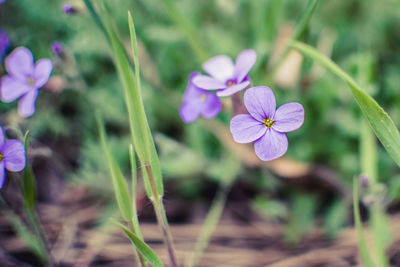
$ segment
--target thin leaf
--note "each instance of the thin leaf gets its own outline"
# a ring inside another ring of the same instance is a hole
[[[131,232],[128,228],[121,224],[117,222],[114,223],[123,230],[132,243],[137,249],[144,258],[154,267],[162,267],[163,265],[161,261],[155,252],[143,241],[135,234]]]
[[[112,48],[114,59],[120,79],[124,89],[126,104],[128,111],[131,133],[134,145],[139,158],[143,164],[150,165],[152,169],[157,192],[154,193],[159,196],[163,195],[163,187],[159,161],[149,126],[147,120],[145,112],[140,88],[137,87],[138,83],[137,83],[125,51],[112,25],[110,17],[104,6],[101,10],[103,21]],[[152,191],[146,190],[150,198],[153,194]],[[136,40],[133,35],[133,40]]]
[[[115,194],[117,201],[121,214],[125,220],[130,221],[132,217],[132,211],[131,202],[129,194],[128,186],[120,168],[113,157],[109,149],[108,145],[106,141],[106,136],[103,123],[99,115],[97,118],[98,130],[99,132],[103,151],[106,156],[107,161],[114,189]]]
[[[395,162],[400,166],[400,134],[392,120],[389,116],[377,102],[357,85],[353,79],[331,60],[317,51],[317,50],[312,47],[300,42],[293,42],[289,45],[307,56],[308,56],[325,67],[345,81],[349,86],[353,94],[353,95],[362,111],[379,140]]]
[[[364,266],[368,267],[372,267],[377,265],[374,265],[371,258],[370,259],[370,254],[367,247],[365,238],[363,228],[361,221],[361,219],[359,207],[359,195],[358,191],[359,187],[359,182],[358,177],[354,177],[353,180],[353,209],[355,225],[357,231],[359,248],[362,259]]]
[[[132,183],[131,187],[132,193],[131,191],[132,205],[132,219],[131,219],[133,227],[135,234],[137,234],[139,238],[143,240],[143,239],[139,225],[139,219],[138,221],[136,202],[137,181],[137,171],[135,155],[133,145],[130,145],[129,150],[130,159],[131,171],[132,180],[131,183]]]
[[[29,131],[27,131],[25,135],[25,148],[26,166],[24,170],[23,177],[23,190],[22,190],[25,207],[26,207],[27,211],[31,211],[34,209],[36,202],[36,182],[34,174],[31,166],[29,163],[28,159],[29,137]]]

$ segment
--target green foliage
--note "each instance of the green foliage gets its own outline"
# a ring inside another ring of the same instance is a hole
[[[155,252],[143,241],[135,234],[128,229],[128,228],[121,224],[116,222],[117,226],[118,226],[123,230],[126,235],[144,258],[153,266],[156,267],[160,267],[164,266],[159,258]]]
[[[25,135],[25,149],[26,165],[23,176],[23,185],[22,190],[25,207],[26,207],[27,211],[31,211],[34,209],[36,201],[36,180],[31,166],[28,160],[29,138],[29,131],[27,131]]]
[[[321,64],[346,82],[350,88],[354,96],[364,115],[368,120],[375,133],[385,148],[396,163],[400,166],[400,143],[397,141],[400,140],[400,133],[389,116],[377,102],[358,86],[352,78],[338,67],[333,61],[321,54],[313,48],[304,44],[298,42],[294,42],[289,45]]]
[[[127,183],[124,177],[120,168],[111,154],[106,141],[106,136],[103,124],[101,118],[98,116],[97,120],[100,137],[102,148],[107,160],[109,170],[113,185],[115,194],[117,201],[121,214],[125,220],[130,221],[132,217],[132,210],[130,197]]]

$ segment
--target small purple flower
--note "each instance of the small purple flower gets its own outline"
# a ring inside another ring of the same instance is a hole
[[[64,50],[63,45],[59,42],[53,42],[51,45],[51,49],[53,53],[62,58],[65,54],[64,55]]]
[[[32,115],[35,111],[35,102],[38,94],[38,90],[48,81],[52,68],[52,63],[50,59],[40,59],[34,64],[33,56],[30,50],[24,47],[18,47],[6,58],[5,65],[8,72],[8,75],[3,76],[1,82],[0,97],[3,102],[12,102],[21,96],[21,98],[18,104],[18,111],[21,116],[28,117]]]
[[[2,188],[4,183],[5,177],[5,168],[9,171],[16,172],[23,170],[25,168],[26,162],[24,144],[18,140],[13,139],[5,141],[4,133],[2,128],[0,126],[0,188]]]
[[[232,118],[230,125],[230,130],[235,141],[239,143],[249,143],[254,141],[255,152],[260,159],[266,161],[272,160],[280,157],[285,154],[288,148],[288,140],[285,133],[294,131],[300,128],[304,121],[304,109],[301,104],[293,102],[284,104],[276,110],[276,103],[274,94],[270,88],[263,86],[257,86],[247,90],[244,95],[244,103],[247,109],[250,114],[241,114]]]
[[[70,5],[70,4],[67,4],[63,5],[62,9],[65,14],[73,14],[77,13],[77,9],[73,6]]]
[[[212,58],[203,64],[202,66],[205,72],[211,76],[199,75],[192,82],[199,88],[207,90],[218,90],[217,95],[220,97],[229,96],[246,88],[250,83],[248,73],[255,63],[256,59],[256,54],[254,50],[244,50],[237,58],[234,65],[232,61],[228,56],[223,55]]]
[[[3,58],[10,46],[10,38],[8,34],[4,31],[0,30],[0,62],[1,62]]]
[[[183,100],[183,104],[180,109],[180,115],[183,121],[187,123],[191,122],[197,119],[200,114],[207,118],[211,118],[216,116],[219,112],[221,110],[222,106],[220,99],[214,94],[206,90],[201,89],[197,87],[193,84],[193,79],[201,74],[195,72],[190,75],[189,82],[184,95]]]

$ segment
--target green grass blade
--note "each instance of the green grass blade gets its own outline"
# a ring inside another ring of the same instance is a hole
[[[124,90],[126,104],[128,111],[131,133],[136,152],[141,162],[144,164],[150,165],[153,170],[153,173],[157,191],[158,192],[153,192],[159,196],[163,195],[163,187],[159,161],[154,143],[149,126],[147,121],[140,89],[134,75],[128,58],[120,40],[117,35],[112,25],[108,11],[103,7],[101,10],[103,21],[112,49],[114,61],[116,65],[118,74],[122,83]],[[150,197],[152,193],[146,190]],[[133,40],[137,39],[133,36]],[[134,61],[138,63],[137,59]],[[136,41],[134,45],[136,47]]]
[[[23,183],[22,192],[25,206],[27,210],[27,211],[31,211],[34,209],[36,202],[36,186],[35,177],[31,166],[29,163],[28,158],[29,136],[29,131],[27,131],[25,135],[25,148],[26,166],[23,173]]]
[[[97,116],[98,131],[99,131],[102,147],[103,151],[106,156],[107,162],[112,180],[113,185],[115,194],[117,201],[121,214],[125,220],[130,221],[132,217],[132,211],[131,202],[129,194],[128,186],[120,168],[111,154],[106,140],[106,136],[103,123],[99,116]]]
[[[132,243],[144,258],[154,267],[162,267],[163,265],[161,261],[155,252],[142,240],[135,234],[131,232],[128,228],[121,224],[117,222],[115,222],[116,225],[121,228],[130,240]]]
[[[364,266],[369,267],[373,267],[377,265],[374,265],[371,258],[370,259],[370,254],[367,247],[360,215],[359,204],[359,182],[358,177],[354,177],[353,180],[353,209],[355,225],[358,237],[359,248],[361,256]]]
[[[311,58],[322,65],[345,81],[347,83],[351,90],[355,99],[376,135],[394,161],[400,166],[400,134],[392,120],[389,116],[377,102],[357,85],[353,79],[331,60],[317,51],[317,50],[310,46],[300,42],[292,42],[290,46],[305,55]]]
[[[129,148],[130,161],[131,169],[132,183],[131,187],[132,193],[131,191],[132,205],[132,224],[134,232],[138,235],[139,238],[143,240],[143,239],[139,225],[139,220],[138,220],[136,203],[137,179],[137,168],[134,149],[132,144]]]
[[[99,16],[90,0],[83,0],[84,4],[85,2],[86,7],[88,10],[93,19],[102,32],[106,35],[107,37],[105,28]]]
[[[319,0],[309,0],[302,16],[299,23],[296,27],[292,37],[291,38],[292,41],[296,41],[300,39],[306,29],[317,6]],[[279,68],[283,63],[289,53],[290,48],[287,44],[285,48],[285,49],[278,61],[273,67],[270,72],[271,74],[270,76],[274,77]]]

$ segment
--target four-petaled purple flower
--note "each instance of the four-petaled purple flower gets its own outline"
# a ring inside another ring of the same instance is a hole
[[[247,109],[250,114],[241,114],[232,118],[230,125],[230,130],[235,141],[239,143],[249,143],[254,141],[255,154],[262,160],[267,161],[278,158],[285,154],[288,148],[288,140],[285,133],[294,131],[300,128],[304,121],[304,109],[302,105],[294,102],[285,104],[281,106],[276,110],[276,103],[274,94],[270,88],[263,86],[249,88],[244,95],[244,103]]]
[[[180,109],[180,115],[183,121],[187,123],[196,120],[200,114],[207,118],[211,118],[216,116],[219,112],[221,110],[222,106],[220,99],[214,94],[208,91],[199,88],[193,84],[193,79],[199,76],[199,73],[192,73],[190,76],[189,82],[184,95],[183,100],[183,104]]]
[[[9,171],[16,172],[23,170],[25,168],[26,162],[24,144],[18,140],[13,139],[6,141],[5,140],[3,129],[0,126],[0,188],[2,188],[5,178],[5,168]]]
[[[6,53],[10,46],[10,38],[8,34],[4,31],[0,30],[0,62],[2,61],[3,57]]]
[[[217,93],[218,97],[230,96],[246,88],[250,83],[248,76],[248,73],[255,63],[256,59],[256,54],[254,50],[244,50],[237,58],[234,65],[232,61],[228,56],[218,56],[211,59],[204,63],[202,66],[205,72],[211,76],[199,75],[193,79],[193,83],[199,88],[207,90],[218,90]]]
[[[24,117],[31,116],[35,111],[35,102],[38,94],[38,90],[48,81],[52,68],[52,63],[50,59],[40,59],[34,64],[33,56],[30,50],[24,47],[18,47],[5,59],[5,65],[9,75],[4,75],[1,81],[0,96],[2,101],[7,102],[11,102],[21,97],[18,106],[19,114]]]

